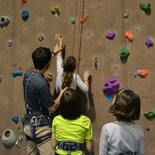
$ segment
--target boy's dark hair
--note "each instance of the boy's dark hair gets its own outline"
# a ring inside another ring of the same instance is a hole
[[[41,47],[37,48],[32,54],[32,58],[34,66],[36,69],[42,69],[50,62],[51,58],[51,52],[49,48]]]
[[[81,104],[80,99],[77,92],[76,91],[76,90],[69,88],[67,88],[67,89],[63,94],[60,101],[60,113],[63,118],[71,120],[77,119],[82,113]]]
[[[131,90],[127,89],[121,89],[114,97],[112,101],[113,105],[111,106],[109,110],[117,119],[118,120],[126,121],[139,120],[140,114],[141,104],[140,97]]]
[[[69,56],[66,58],[65,59],[63,63],[63,67],[64,71],[63,80],[62,88],[69,87],[72,81],[73,77],[73,72],[75,71],[76,67],[76,60],[73,56]]]

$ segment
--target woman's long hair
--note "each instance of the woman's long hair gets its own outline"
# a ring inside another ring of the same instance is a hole
[[[76,60],[73,56],[69,56],[66,58],[65,59],[63,63],[64,72],[63,75],[63,81],[62,88],[69,87],[70,87],[71,84],[73,79],[73,72],[75,71],[76,67]]]

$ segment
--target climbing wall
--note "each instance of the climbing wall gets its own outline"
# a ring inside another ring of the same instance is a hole
[[[17,115],[20,116],[24,113],[24,104],[22,88],[22,78],[21,73],[25,72],[26,68],[32,67],[31,54],[36,47],[45,46],[52,49],[55,43],[54,40],[54,34],[58,32],[62,33],[66,47],[65,55],[72,55],[76,57],[78,62],[77,71],[81,76],[85,70],[91,70],[92,76],[91,91],[87,97],[86,110],[86,114],[92,119],[94,132],[95,155],[98,155],[99,139],[101,128],[105,123],[115,120],[108,112],[110,102],[105,97],[102,90],[102,87],[106,79],[113,77],[117,78],[120,82],[120,88],[126,87],[132,89],[140,95],[142,103],[141,118],[139,122],[142,126],[145,132],[145,155],[155,155],[155,125],[154,120],[150,121],[144,117],[144,113],[148,112],[155,107],[155,84],[153,80],[155,77],[154,69],[155,65],[154,45],[148,48],[145,44],[146,37],[150,36],[153,42],[155,35],[155,29],[154,25],[155,13],[155,1],[151,0],[144,0],[151,4],[151,12],[149,15],[138,6],[144,1],[138,0],[64,0],[27,0],[27,3],[24,3],[20,0],[16,1],[10,0],[0,0],[0,18],[4,17],[10,21],[2,26],[0,28],[0,85],[0,136],[6,127],[15,131],[17,138],[19,131],[19,125],[12,121],[12,117]],[[26,155],[26,143],[24,140],[19,147],[14,146],[12,149],[5,149],[1,142],[0,149],[0,154],[7,155],[13,155],[17,154]],[[126,63],[122,63],[119,56],[121,48],[127,48],[130,53]],[[55,78],[55,57],[52,61],[52,67],[47,71],[53,74],[54,79],[51,83],[51,90],[53,93]],[[134,71],[139,70],[140,69],[145,69],[149,71],[149,75],[143,79],[139,75],[134,76]],[[131,43],[124,35],[125,31],[130,31],[135,39]],[[60,15],[53,15],[51,12],[51,7],[57,5],[60,11]],[[115,37],[111,41],[105,37],[108,32],[112,32],[115,33]],[[129,14],[128,18],[124,18],[123,15],[124,11]],[[76,17],[76,21],[74,25],[70,20],[74,17]],[[79,21],[80,17],[84,17],[81,22],[85,21],[82,25]],[[22,19],[22,12],[25,11],[24,19]],[[29,19],[25,17],[28,12],[29,14]]]

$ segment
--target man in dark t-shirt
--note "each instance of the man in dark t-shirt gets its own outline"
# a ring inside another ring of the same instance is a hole
[[[50,122],[51,124],[50,115],[51,115],[59,108],[59,104],[61,96],[65,90],[65,89],[61,91],[60,95],[54,100],[50,92],[50,87],[48,82],[46,78],[45,80],[44,74],[50,65],[51,57],[52,53],[48,48],[42,47],[38,47],[32,54],[32,58],[34,66],[34,68],[31,68],[26,71],[24,75],[23,83],[23,87],[25,103],[26,114],[24,118],[23,117],[24,128],[24,132],[26,135],[28,142],[27,150],[27,154],[29,154],[52,155],[53,153],[52,147],[51,144],[51,133]],[[56,53],[62,50],[62,45],[57,43],[55,47],[53,52]]]

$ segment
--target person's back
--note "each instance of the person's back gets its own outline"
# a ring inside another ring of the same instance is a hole
[[[34,66],[33,70],[32,68],[31,68],[26,71],[24,75],[23,83],[23,87],[25,103],[26,114],[22,116],[23,130],[25,134],[28,143],[27,148],[27,154],[38,154],[43,155],[47,154],[51,155],[53,154],[53,150],[51,148],[51,134],[50,130],[51,118],[52,114],[59,108],[59,102],[62,94],[65,89],[61,91],[59,96],[54,100],[50,92],[50,89],[48,81],[44,78],[44,74],[50,65],[51,57],[51,52],[48,48],[42,47],[38,47],[32,54],[32,58]],[[55,51],[55,52],[61,50],[62,48],[57,45],[56,44]]]
[[[117,121],[105,124],[102,128],[101,134],[100,137],[100,142],[99,155],[143,155],[144,153],[144,148],[143,144],[144,138],[144,133],[142,127],[134,122],[134,120],[138,120],[140,116],[140,100],[139,96],[134,93],[133,91],[126,89],[122,89],[115,95],[112,101],[112,105],[110,108],[110,112],[116,117]]]
[[[100,154],[109,155],[118,155],[122,153],[128,153],[135,152],[136,149],[139,152],[135,155],[138,155],[143,154],[143,139],[144,134],[142,129],[141,126],[140,126],[134,122],[129,122],[119,121],[115,121],[117,122],[113,122],[105,124],[102,130],[102,131],[101,135],[102,139],[107,140],[110,145],[109,146],[107,151],[106,147],[107,149],[107,143],[103,143],[105,142],[101,140],[101,144],[102,150],[100,153]]]
[[[71,152],[71,155],[83,155],[85,151],[85,147],[90,152],[92,152],[93,148],[93,142],[92,127],[90,119],[86,116],[82,115],[82,113],[78,96],[76,91],[70,88],[68,88],[64,93],[61,99],[60,104],[60,115],[56,116],[53,121],[52,124],[52,140],[53,148],[55,148],[56,155],[57,154],[66,155]]]
[[[89,79],[90,73],[89,71],[85,71],[83,75],[84,77],[84,81],[80,78],[79,74],[75,73],[76,67],[76,61],[75,57],[71,56],[66,57],[63,61],[62,56],[61,50],[58,54],[57,52],[57,60],[56,64],[57,68],[56,87],[56,93],[59,94],[60,90],[65,87],[69,87],[76,90],[76,87],[78,87],[82,92],[87,93],[89,89]],[[57,34],[56,39],[58,42],[62,44],[62,36],[59,34]]]
[[[41,114],[49,115],[47,108],[45,108],[45,102],[49,103],[52,103],[53,102],[52,95],[51,98],[47,98],[45,101],[44,98],[46,96],[42,96],[47,94],[45,93],[51,93],[46,91],[48,90],[48,89],[45,88],[49,87],[49,85],[48,81],[45,79],[43,75],[38,73],[39,72],[34,71],[34,69],[29,69],[25,72],[23,82],[24,89],[24,93],[26,101],[26,102],[30,104],[28,104],[29,108],[28,108],[29,110],[37,112]],[[47,90],[43,93],[41,93],[45,90]],[[52,104],[50,104],[51,107]]]

